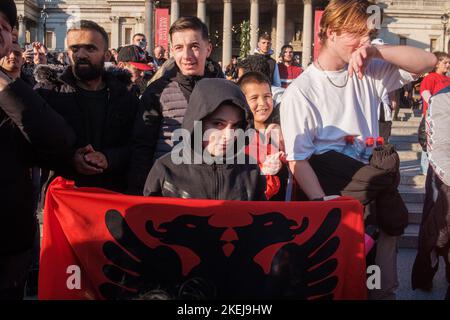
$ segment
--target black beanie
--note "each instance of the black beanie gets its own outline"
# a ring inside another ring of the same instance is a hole
[[[16,6],[14,2],[14,0],[0,0],[0,12],[1,12],[5,15],[9,22],[12,28],[16,25],[17,17],[17,11]]]

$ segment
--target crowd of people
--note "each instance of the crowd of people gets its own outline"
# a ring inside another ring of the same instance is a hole
[[[373,262],[382,268],[381,289],[369,292],[370,299],[394,299],[397,285],[396,252],[397,239],[407,226],[407,210],[397,190],[399,179],[399,159],[394,147],[388,144],[389,134],[380,134],[381,124],[392,120],[388,117],[379,118],[384,104],[392,109],[392,93],[435,67],[439,58],[429,52],[409,46],[396,46],[373,42],[375,31],[367,23],[369,2],[358,0],[332,0],[324,11],[320,26],[321,51],[311,65],[302,67],[296,62],[292,45],[283,45],[278,62],[274,59],[270,36],[262,34],[253,53],[243,60],[234,59],[224,70],[210,58],[212,49],[207,26],[196,17],[181,17],[170,26],[170,59],[162,46],[155,47],[152,57],[148,53],[145,35],[136,33],[131,44],[115,49],[108,49],[108,33],[94,21],[82,20],[67,30],[67,52],[52,57],[41,43],[34,43],[21,48],[14,33],[17,18],[14,0],[4,0],[0,5],[0,140],[2,145],[0,199],[2,204],[0,238],[0,299],[22,299],[36,244],[39,240],[36,207],[43,182],[58,176],[73,180],[77,187],[98,187],[131,195],[233,200],[284,201],[299,200],[326,201],[330,195],[353,196],[365,206],[365,223],[380,230]],[[254,131],[241,145],[239,132]],[[202,135],[200,144],[194,143],[196,132]]]

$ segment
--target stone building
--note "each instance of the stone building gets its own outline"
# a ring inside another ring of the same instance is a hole
[[[141,0],[16,0],[19,17],[19,38],[21,43],[29,42],[37,40],[44,41],[51,50],[64,50],[67,27],[69,19],[91,19],[102,25],[109,34],[110,46],[115,48],[130,43],[132,35],[139,32],[147,34],[148,39],[152,38],[153,12],[155,8],[170,8],[171,22],[183,15],[196,15],[208,25],[214,47],[213,57],[227,65],[233,55],[239,54],[239,26],[245,19],[251,22],[251,46],[255,49],[258,33],[267,32],[272,36],[275,55],[278,54],[282,45],[288,43],[292,44],[296,52],[301,56],[304,66],[310,62],[313,49],[314,19],[314,12],[324,8],[328,0]],[[433,51],[442,50],[448,51],[448,31],[443,34],[447,26],[442,23],[441,18],[445,13],[450,14],[450,0],[381,0],[377,2],[384,8],[383,20],[379,36],[390,44],[407,44]]]

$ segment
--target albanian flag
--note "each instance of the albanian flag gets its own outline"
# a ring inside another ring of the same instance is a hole
[[[51,185],[47,194],[44,217],[44,231],[40,266],[39,299],[151,299],[162,295],[169,299],[220,299],[233,298],[268,299],[365,299],[367,294],[364,246],[364,231],[362,207],[358,201],[346,198],[323,202],[256,202],[199,200],[127,196],[95,188],[77,188],[70,182],[58,177]]]

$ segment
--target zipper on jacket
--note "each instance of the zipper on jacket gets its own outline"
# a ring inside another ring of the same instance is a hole
[[[212,165],[213,176],[214,186],[214,199],[217,200],[218,200],[218,179],[217,166],[215,162]]]

